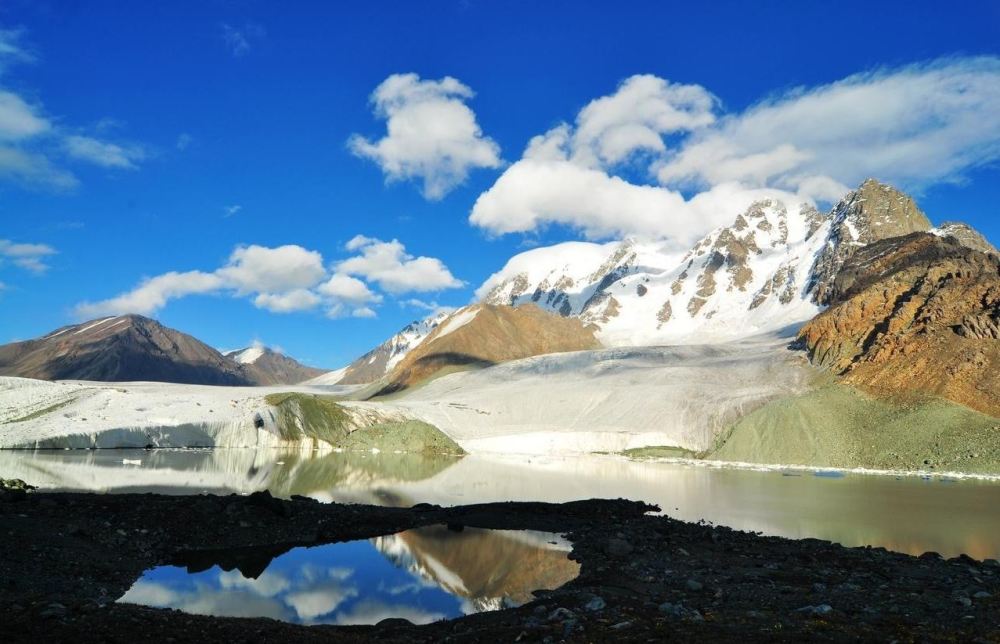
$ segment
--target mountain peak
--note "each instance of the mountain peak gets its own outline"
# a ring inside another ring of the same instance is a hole
[[[936,235],[944,237],[953,237],[961,244],[972,249],[987,253],[996,254],[1000,253],[983,235],[967,224],[959,222],[948,221],[933,229],[930,232]]]
[[[816,302],[822,305],[829,304],[830,288],[836,275],[845,262],[858,248],[881,240],[905,235],[915,232],[926,232],[932,229],[931,223],[909,195],[888,184],[868,178],[857,189],[844,196],[834,207],[830,214],[832,228],[829,234],[830,243],[821,252],[814,263],[809,288]]]
[[[843,236],[840,240],[855,244],[866,244],[883,239],[932,229],[931,223],[909,195],[888,184],[869,178],[864,181],[857,189],[849,193],[834,207],[832,215],[836,226],[842,227]]]

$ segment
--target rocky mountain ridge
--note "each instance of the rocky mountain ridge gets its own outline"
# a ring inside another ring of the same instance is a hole
[[[384,342],[355,360],[343,369],[331,373],[331,377],[321,377],[312,382],[318,384],[364,384],[375,381],[389,373],[407,354],[425,340],[437,327],[444,320],[450,315],[452,311],[439,311],[424,319],[412,322]]]
[[[230,358],[192,336],[167,327],[152,319],[137,315],[123,315],[102,318],[60,328],[40,338],[0,346],[0,375],[48,380],[137,381],[154,381],[192,384],[231,385],[289,384],[301,374],[317,375],[323,371],[309,368],[283,356],[261,349],[259,359],[243,363]]]
[[[601,247],[592,245],[586,252],[567,252],[561,248],[531,250],[530,262],[514,257],[503,270],[495,274],[481,287],[482,302],[518,306],[529,301],[564,316],[576,316],[598,328],[598,337],[607,345],[663,344],[724,341],[805,322],[826,306],[826,291],[840,267],[857,248],[881,239],[931,228],[931,224],[909,196],[870,178],[824,214],[805,204],[788,204],[775,199],[758,201],[736,216],[732,225],[712,231],[680,257],[661,245],[626,241]]]
[[[914,233],[873,243],[857,251],[844,265],[827,291],[832,306],[802,327],[798,337],[813,362],[841,376],[845,382],[882,396],[905,396],[916,392],[941,397],[994,416],[1000,416],[1000,256],[970,248],[955,236],[923,233]]]

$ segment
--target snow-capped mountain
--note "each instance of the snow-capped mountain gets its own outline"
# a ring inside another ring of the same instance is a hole
[[[257,343],[249,347],[225,353],[225,357],[242,365],[256,385],[295,384],[313,378],[321,376],[328,372],[324,370],[306,366],[280,352]]]
[[[392,370],[411,350],[420,345],[441,322],[450,315],[450,311],[440,311],[422,320],[412,322],[404,327],[397,333],[381,344],[357,359],[345,368],[317,378],[311,381],[310,384],[363,384],[377,380]]]
[[[503,269],[489,278],[477,292],[485,303],[515,305],[531,302],[564,316],[576,316],[598,328],[598,338],[608,346],[642,345],[724,341],[801,324],[823,309],[826,288],[844,261],[860,246],[885,238],[932,228],[910,197],[870,178],[825,214],[808,205],[766,200],[754,203],[729,226],[712,231],[681,256],[666,250],[663,244],[626,241],[600,245],[576,242],[528,251],[512,258]]]

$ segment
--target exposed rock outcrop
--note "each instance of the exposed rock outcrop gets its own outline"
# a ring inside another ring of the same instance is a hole
[[[915,233],[876,242],[854,252],[824,294],[832,306],[804,326],[798,336],[813,361],[842,375],[845,381],[878,395],[900,395],[917,392],[939,396],[995,416],[1000,416],[1000,257],[971,249],[952,236],[942,237],[926,233]]]
[[[941,236],[953,237],[961,244],[970,248],[986,253],[999,254],[996,248],[980,233],[965,223],[957,222],[946,222],[930,231]]]
[[[823,305],[831,304],[832,299],[829,289],[841,268],[857,249],[877,241],[920,231],[929,231],[933,226],[911,197],[890,186],[868,178],[858,189],[845,196],[830,212],[831,228],[827,243],[813,265],[808,288],[815,301]]]

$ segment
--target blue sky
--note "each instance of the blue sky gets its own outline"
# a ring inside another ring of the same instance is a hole
[[[932,220],[963,219],[999,243],[1000,7],[995,3],[836,3],[714,3],[709,7],[672,3],[298,3],[294,10],[275,2],[70,3],[14,0],[0,9],[0,342],[34,337],[82,317],[131,306],[220,348],[237,348],[257,339],[317,366],[337,367],[428,311],[417,305],[463,305],[486,278],[526,247],[573,239],[607,240],[629,235],[668,238],[679,246],[736,214],[730,210],[754,190],[778,190],[823,204],[870,173],[912,191]],[[593,205],[606,201],[633,205],[610,209]],[[159,278],[138,295],[143,280]],[[539,146],[523,156],[533,136]]]

